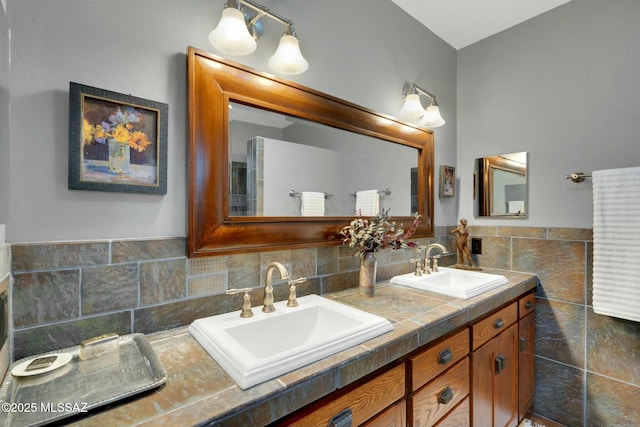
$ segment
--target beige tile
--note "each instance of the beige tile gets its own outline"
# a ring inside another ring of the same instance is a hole
[[[638,357],[640,356],[640,323],[602,315],[594,313],[592,308],[587,308],[587,369],[595,373],[632,384],[640,387],[640,365]]]
[[[470,236],[497,236],[497,226],[486,226],[474,225],[470,224],[467,226]],[[458,227],[457,226],[452,228]]]
[[[585,268],[586,246],[583,242],[513,238],[513,270],[531,272],[536,273],[540,279],[543,296],[547,298],[581,304],[585,304]]]
[[[481,237],[482,241],[482,254],[478,255],[472,255],[476,264],[483,268],[488,268],[506,270],[511,270],[511,239],[507,237]],[[471,245],[470,237],[468,244]],[[458,255],[458,263],[460,259]]]
[[[640,402],[640,387],[637,387],[597,375],[589,372],[587,375],[587,396],[588,400],[586,420],[586,425],[590,427],[629,426],[638,426],[640,421],[640,407],[637,402]]]
[[[503,226],[499,226],[497,232],[498,236],[513,237],[520,237],[543,238],[547,238],[547,228],[541,227],[525,227]]]
[[[189,277],[195,276],[199,276],[218,273],[222,272],[226,273],[227,269],[227,256],[219,256],[217,257],[207,257],[191,258],[187,260]]]
[[[581,240],[593,241],[593,229],[563,228],[556,228],[550,227],[548,233],[548,239]]]

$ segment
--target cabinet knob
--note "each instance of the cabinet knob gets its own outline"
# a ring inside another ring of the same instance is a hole
[[[453,360],[453,355],[450,349],[448,348],[439,353],[438,358],[438,364],[442,364],[445,365],[449,363]]]
[[[533,302],[531,301],[526,301],[525,304],[525,309],[531,309],[533,306]]]
[[[499,329],[503,327],[504,326],[504,322],[502,318],[497,318],[494,323],[494,327],[495,329]]]
[[[452,389],[448,386],[440,393],[439,400],[438,400],[440,404],[447,404],[452,401],[453,397],[453,393]]]

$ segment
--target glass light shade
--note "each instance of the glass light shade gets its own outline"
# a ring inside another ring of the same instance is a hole
[[[425,111],[422,105],[418,94],[409,94],[405,97],[405,101],[399,113],[400,116],[404,118],[416,118],[424,115]]]
[[[268,60],[268,64],[271,69],[279,73],[291,75],[300,74],[308,70],[309,64],[302,55],[299,46],[298,40],[295,36],[285,34],[281,38],[277,49],[273,56]]]
[[[427,109],[422,119],[420,120],[419,125],[430,128],[438,127],[444,125],[446,122],[442,117],[439,111],[439,107],[436,105],[430,105]]]
[[[209,35],[209,41],[216,49],[227,54],[241,56],[251,54],[256,48],[257,44],[249,32],[245,23],[244,15],[240,10],[228,7],[224,9],[220,20],[217,26]]]

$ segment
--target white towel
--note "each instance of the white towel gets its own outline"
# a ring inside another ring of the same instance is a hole
[[[365,190],[361,191],[356,191],[356,199],[355,214],[359,216],[375,216],[379,214],[380,210],[380,199],[378,190]]]
[[[308,192],[306,191],[301,193],[301,212],[302,216],[324,216],[325,212],[325,193],[321,192]]]
[[[524,201],[509,201],[508,204],[508,213],[519,214],[524,214]]]
[[[593,264],[593,307],[595,313],[636,321],[640,320],[640,167],[596,171],[592,172],[593,184],[594,223],[593,228],[594,245]]]

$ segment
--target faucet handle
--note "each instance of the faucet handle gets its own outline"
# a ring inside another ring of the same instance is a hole
[[[422,270],[422,260],[417,258],[410,260],[410,263],[415,264],[416,264],[415,269],[415,273],[414,271],[415,276],[421,276],[423,275]]]
[[[298,306],[297,298],[296,293],[296,284],[300,284],[306,282],[306,277],[302,277],[294,280],[290,280],[288,283],[289,287],[289,294],[288,301],[286,305],[289,307],[294,307]]]
[[[240,293],[244,293],[243,298],[242,310],[239,317],[246,318],[253,317],[253,313],[251,309],[250,293],[253,288],[243,288],[241,289],[231,289],[226,291],[226,295],[232,295]]]
[[[433,260],[432,271],[434,272],[438,272],[438,261],[441,257],[441,255],[437,255],[433,257],[432,256]]]

